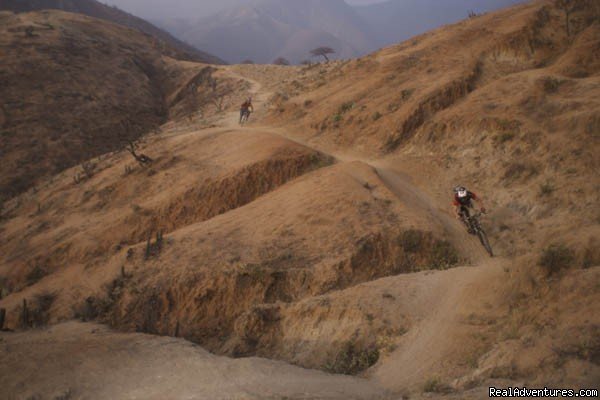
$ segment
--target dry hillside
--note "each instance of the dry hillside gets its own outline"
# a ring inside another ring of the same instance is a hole
[[[169,96],[181,87],[181,79],[190,79],[190,68],[173,67],[173,62],[164,54],[179,55],[176,50],[163,51],[156,40],[142,33],[110,23],[75,14],[53,11],[19,14],[1,13],[0,49],[3,61],[0,67],[0,113],[1,147],[4,166],[0,175],[0,190],[4,199],[12,197],[38,183],[42,178],[50,176],[91,157],[121,148],[125,139],[133,140],[165,123],[171,109],[179,99],[171,100]]]
[[[0,10],[12,11],[16,13],[28,12],[46,10],[57,10],[81,14],[111,22],[135,29],[151,36],[157,41],[164,42],[160,44],[165,54],[192,61],[216,64],[223,64],[224,61],[212,55],[199,50],[177,39],[167,32],[158,28],[150,23],[142,19],[128,13],[114,6],[109,6],[101,2],[94,0],[0,0]]]
[[[92,159],[94,173],[75,183],[80,165],[41,181],[38,186],[6,202],[0,224],[0,308],[6,309],[5,327],[15,331],[0,334],[1,375],[9,382],[23,382],[23,371],[35,371],[27,355],[34,349],[37,357],[61,358],[60,350],[40,345],[49,342],[61,349],[86,348],[91,360],[69,384],[71,364],[47,363],[41,380],[29,385],[9,384],[12,396],[50,396],[68,391],[73,398],[86,398],[96,376],[113,377],[113,365],[123,362],[159,377],[134,393],[158,399],[165,387],[176,387],[183,398],[193,379],[224,379],[210,372],[225,369],[234,382],[246,382],[228,394],[242,398],[346,398],[351,384],[356,398],[424,398],[477,399],[487,396],[487,386],[595,388],[600,380],[600,252],[598,155],[600,110],[600,12],[597,2],[580,0],[565,26],[564,12],[551,1],[537,1],[471,19],[439,29],[358,60],[301,67],[243,65],[214,67],[162,58],[166,123],[141,141],[137,150],[154,160],[142,166],[123,150]],[[481,195],[489,212],[482,220],[497,255],[492,259],[451,213],[451,188],[460,182]],[[183,356],[184,341],[145,336],[138,333],[184,338],[220,356],[268,358],[230,361],[199,351]],[[238,125],[238,105],[251,94],[257,109],[245,126]],[[279,361],[338,374],[360,375],[361,381],[286,368]],[[132,394],[131,382],[118,381],[101,392],[106,397]],[[290,392],[270,380],[258,387],[252,383],[277,369],[279,382],[297,382]],[[206,366],[202,374],[172,374],[172,364]],[[72,319],[105,323],[120,334],[76,322]],[[159,348],[164,365],[157,365],[148,354]],[[210,398],[210,387],[189,397]],[[135,350],[124,354],[123,347],[135,344]]]

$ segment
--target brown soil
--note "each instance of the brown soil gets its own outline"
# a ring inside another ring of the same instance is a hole
[[[259,356],[338,373],[361,374],[373,384],[411,398],[482,398],[488,385],[542,387],[594,387],[599,380],[598,358],[599,240],[597,157],[598,82],[598,6],[586,0],[572,16],[572,36],[565,35],[563,15],[550,1],[538,1],[448,26],[358,60],[306,67],[242,65],[206,70],[204,65],[171,61],[168,67],[179,72],[170,85],[171,118],[155,135],[147,136],[140,150],[156,160],[148,167],[135,166],[127,152],[101,157],[94,177],[74,185],[70,169],[39,188],[12,199],[3,215],[0,274],[8,328],[23,329],[78,318],[103,322],[145,343],[161,339],[138,336],[135,332],[182,337],[224,356]],[[482,221],[497,255],[493,259],[451,214],[451,188],[461,182],[481,195],[490,212]],[[222,112],[207,98],[194,99],[196,87],[210,88],[215,77],[227,93]],[[237,125],[237,105],[252,94],[257,109],[246,126]],[[76,340],[91,340],[77,325],[68,325]],[[280,398],[287,396],[261,387],[257,396]],[[44,332],[15,333],[22,341]],[[254,379],[245,371],[234,371],[236,379]],[[251,360],[258,374],[270,367]],[[23,360],[10,363],[26,370],[32,367]]]

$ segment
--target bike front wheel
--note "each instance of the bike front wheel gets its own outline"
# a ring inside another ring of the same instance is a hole
[[[481,243],[491,257],[493,257],[494,256],[493,251],[490,244],[486,234],[482,229],[477,230],[477,235]]]

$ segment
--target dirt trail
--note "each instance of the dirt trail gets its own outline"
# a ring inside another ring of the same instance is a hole
[[[280,362],[257,358],[233,359],[216,356],[182,339],[136,334],[115,333],[100,325],[69,322],[41,331],[18,333],[0,333],[0,351],[3,361],[0,365],[0,383],[3,393],[11,393],[15,399],[56,399],[60,398],[81,399],[87,398],[102,399],[245,399],[387,399],[386,393],[365,380],[303,369]]]
[[[366,158],[362,155],[329,147],[325,147],[320,144],[306,140],[290,134],[286,129],[262,125],[252,122],[249,126],[239,127],[238,120],[240,114],[234,111],[226,115],[219,123],[230,129],[237,127],[247,131],[262,132],[280,136],[297,143],[329,155],[341,162],[348,163],[359,161],[374,168],[384,184],[401,201],[421,217],[427,219],[441,228],[448,238],[464,255],[468,255],[469,260],[475,264],[485,263],[490,257],[476,240],[465,240],[465,229],[460,223],[441,208],[416,186],[410,182],[410,177],[404,173],[397,170],[393,165],[393,160],[381,160]],[[254,79],[247,77],[229,69],[224,69],[225,73],[229,74],[231,78],[247,80],[251,86],[249,91],[253,99],[255,112],[264,113],[265,105],[273,93],[263,89],[263,85]]]
[[[354,154],[295,137],[284,128],[260,125],[254,118],[250,125],[241,128],[249,133],[258,131],[277,135],[335,157],[340,162],[349,163],[358,161],[369,165],[375,169],[381,180],[392,193],[419,218],[427,220],[436,227],[471,261],[472,268],[457,268],[450,271],[432,272],[426,276],[417,274],[401,277],[408,287],[418,286],[420,303],[417,307],[422,313],[416,326],[403,338],[400,346],[388,357],[380,362],[366,374],[389,390],[419,389],[425,380],[448,370],[448,360],[457,350],[457,343],[464,343],[465,333],[461,322],[471,303],[469,299],[475,294],[479,298],[494,302],[493,295],[487,292],[486,283],[501,280],[506,261],[500,258],[491,259],[476,239],[467,235],[463,226],[446,210],[448,206],[439,204],[412,183],[409,175],[397,169],[393,159],[370,159]],[[234,72],[226,71],[236,78],[250,81],[256,110],[260,113],[271,93],[263,91],[261,83]],[[230,130],[237,122],[232,115],[222,120]]]

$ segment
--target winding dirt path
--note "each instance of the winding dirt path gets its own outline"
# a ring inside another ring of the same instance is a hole
[[[452,358],[462,351],[472,332],[463,324],[465,316],[478,307],[472,303],[474,298],[481,302],[495,302],[497,294],[489,291],[492,282],[502,281],[506,260],[499,258],[491,259],[476,239],[468,235],[461,223],[445,210],[447,206],[438,203],[415,185],[410,175],[396,168],[392,159],[369,159],[345,150],[326,148],[317,143],[294,136],[284,128],[262,125],[256,117],[246,126],[240,128],[233,116],[229,116],[223,120],[226,129],[241,129],[248,132],[264,132],[279,136],[335,157],[339,162],[348,163],[359,161],[374,168],[383,183],[401,202],[420,218],[425,219],[435,226],[465,255],[470,259],[471,267],[455,268],[449,271],[434,271],[428,274],[410,274],[392,278],[396,284],[404,285],[411,290],[418,287],[420,303],[416,308],[415,316],[419,321],[402,340],[397,350],[366,373],[371,379],[387,389],[397,391],[409,388],[419,391],[424,381],[445,371],[452,367]],[[265,112],[264,107],[272,93],[265,90],[260,82],[230,70],[226,70],[232,77],[248,80],[258,116]]]

